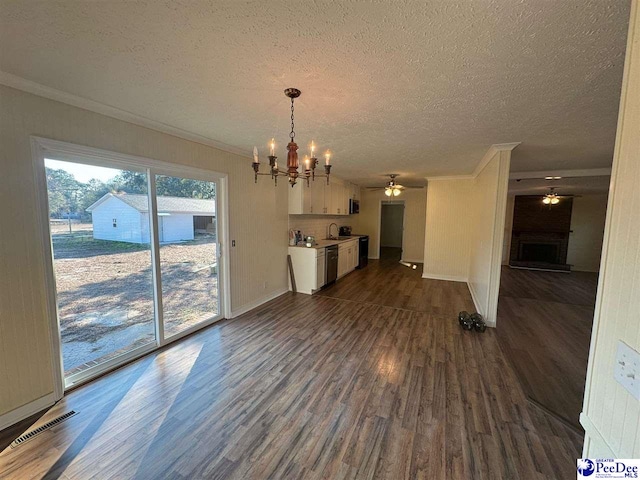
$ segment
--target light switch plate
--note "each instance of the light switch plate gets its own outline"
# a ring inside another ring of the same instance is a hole
[[[638,400],[640,400],[640,353],[639,353],[622,341],[618,341],[618,347],[616,357],[616,362],[614,372],[615,379]]]

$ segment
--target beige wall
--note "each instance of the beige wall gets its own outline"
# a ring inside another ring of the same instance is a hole
[[[428,185],[423,277],[467,282],[478,311],[484,315],[488,325],[494,325],[495,321],[505,225],[508,181],[511,147],[497,145],[492,147],[482,161],[477,174],[471,178],[465,177],[436,179],[430,179]]]
[[[475,179],[470,199],[469,212],[472,216],[469,225],[470,240],[469,251],[469,265],[468,284],[478,311],[485,316],[487,324],[494,325],[496,321],[497,301],[502,255],[510,157],[511,151],[497,151]]]
[[[6,87],[0,85],[0,200],[4,211],[0,228],[0,415],[47,395],[53,391],[53,383],[49,337],[49,323],[45,313],[44,259],[36,221],[37,204],[29,136],[33,135],[227,173],[229,177],[229,221],[230,239],[236,239],[236,247],[230,249],[231,295],[233,310],[241,309],[287,289],[286,263],[287,245],[287,185],[284,181],[276,188],[269,179],[261,178],[256,186],[249,164],[249,159],[213,148]]]
[[[591,457],[640,458],[640,403],[614,379],[613,372],[618,341],[623,341],[635,350],[640,351],[640,253],[640,195],[637,190],[640,183],[640,4],[635,0],[632,4],[624,76],[612,175],[612,182],[606,219],[605,236],[590,352],[583,409],[581,420],[586,432],[584,456]]]
[[[470,243],[470,196],[473,190],[473,179],[433,179],[428,182],[427,193],[426,226],[424,249],[424,262],[423,277],[459,281],[466,282],[468,278]]]
[[[404,233],[403,238],[403,260],[409,262],[422,263],[423,259],[425,228],[426,189],[406,189],[395,199],[405,201]],[[388,201],[389,197],[385,195],[383,190],[361,189],[360,213],[356,215],[351,215],[354,233],[370,235],[369,258],[377,258],[379,254],[380,216],[381,201]]]
[[[597,195],[586,195],[575,197],[573,203],[571,221],[571,232],[568,247],[567,263],[571,265],[574,271],[599,272],[599,269],[607,205],[607,193]]]

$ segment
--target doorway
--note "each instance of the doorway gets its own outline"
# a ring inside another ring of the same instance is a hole
[[[224,200],[226,177],[214,173],[37,138],[36,169],[40,193],[42,236],[46,246],[49,305],[53,337],[54,364],[59,383],[55,391],[59,397],[64,389],[79,384],[223,318],[226,302],[226,266],[222,260],[221,237],[226,231]]]
[[[380,258],[392,258],[402,259],[404,237],[404,214],[405,208],[404,201],[381,201],[380,226]]]
[[[572,177],[561,178],[551,171],[546,178],[527,178],[509,181],[503,257],[496,330],[499,343],[512,364],[529,400],[578,432],[583,431],[578,420],[582,406],[604,231],[610,176]],[[549,192],[557,192],[559,201],[553,204],[542,202]]]

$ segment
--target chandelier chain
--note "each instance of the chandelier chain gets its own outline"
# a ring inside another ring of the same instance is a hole
[[[290,138],[293,143],[295,137],[294,124],[294,98],[291,98],[291,129]]]

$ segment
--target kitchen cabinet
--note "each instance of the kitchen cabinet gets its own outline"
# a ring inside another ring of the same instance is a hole
[[[325,269],[325,248],[289,247],[288,252],[291,257],[297,292],[308,294],[313,294],[324,285]],[[289,289],[291,290],[291,283],[289,278]]]
[[[340,278],[354,270],[358,264],[358,252],[359,244],[357,239],[351,240],[339,244],[338,253],[338,278]]]
[[[299,180],[293,187],[289,189],[288,204],[289,202],[289,214],[313,214],[312,205],[312,195],[311,186],[307,187],[306,181],[301,181]]]
[[[349,215],[349,199],[353,197],[354,186],[336,177],[332,177],[328,186],[326,182],[326,178],[318,178],[314,181],[310,181],[308,188],[305,180],[299,179],[295,186],[289,189],[289,203],[288,208],[289,214],[337,215]]]

